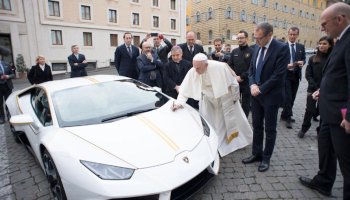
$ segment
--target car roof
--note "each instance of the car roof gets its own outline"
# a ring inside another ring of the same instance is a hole
[[[50,81],[39,84],[40,86],[45,88],[48,92],[52,93],[53,92],[62,90],[81,86],[90,85],[102,82],[106,82],[118,80],[126,80],[130,79],[130,78],[122,76],[112,75],[94,75],[92,76],[78,77],[74,78],[70,78],[59,80]]]

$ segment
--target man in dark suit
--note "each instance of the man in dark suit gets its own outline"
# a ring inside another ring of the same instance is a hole
[[[318,138],[319,170],[316,176],[311,179],[304,177],[298,178],[302,184],[327,196],[330,196],[334,182],[336,178],[337,160],[338,159],[340,169],[344,179],[343,184],[343,199],[350,199],[350,101],[349,97],[350,93],[350,12],[350,6],[345,3],[339,2],[330,6],[323,11],[320,18],[321,26],[321,30],[325,32],[329,37],[338,39],[323,69],[323,73],[319,93],[313,93],[316,98],[319,96],[319,108],[321,119],[321,126]]]
[[[275,144],[277,131],[276,128],[278,109],[283,99],[283,95],[286,67],[289,62],[289,52],[288,45],[280,42],[272,38],[273,32],[273,26],[270,24],[265,22],[257,25],[254,36],[258,45],[255,47],[250,68],[249,81],[252,97],[251,107],[253,127],[253,138],[252,155],[249,157],[242,160],[244,164],[252,163],[257,161],[261,161],[257,171],[263,172],[269,169],[270,161]],[[263,150],[264,136],[264,124],[265,126],[265,147]]]
[[[115,66],[118,72],[118,74],[122,76],[126,76],[137,80],[139,76],[139,72],[137,66],[137,62],[136,58],[140,55],[139,49],[135,46],[131,44],[132,42],[132,34],[127,32],[126,34],[125,32],[123,38],[125,43],[117,47],[115,51],[114,62],[115,62]]]
[[[77,45],[72,45],[71,48],[72,53],[69,57],[68,55],[68,61],[70,65],[71,69],[71,78],[76,77],[88,76],[85,68],[87,67],[87,63],[88,63],[84,55],[79,53],[79,46]]]
[[[174,46],[171,50],[171,55],[172,59],[166,64],[164,68],[165,69],[163,78],[164,76],[164,81],[166,85],[165,89],[165,93],[170,96],[176,99],[178,95],[179,91],[179,88],[187,73],[192,67],[192,63],[186,60],[182,59],[182,49],[178,46]]]
[[[254,49],[252,47],[248,46],[248,34],[246,31],[242,30],[238,32],[237,37],[239,47],[234,49],[233,50],[230,56],[230,59],[228,63],[230,66],[235,72],[237,76],[236,78],[239,84],[240,88],[240,97],[242,109],[244,110],[246,116],[248,117],[250,109],[250,99],[251,97],[249,85],[249,78],[248,80],[249,73],[249,69]]]
[[[162,63],[157,54],[153,53],[151,47],[152,49],[152,45],[148,42],[144,42],[142,45],[142,54],[137,57],[137,60],[138,68],[140,72],[139,78],[138,80],[148,85],[153,87],[154,86],[161,88],[162,88],[163,84],[162,76],[160,72],[162,68]]]
[[[222,48],[223,46],[223,42],[221,38],[216,38],[218,39],[215,39],[213,43],[214,43],[214,45],[215,51],[210,55],[210,59],[213,60],[219,61],[222,62],[226,62],[226,64],[229,60],[229,56],[226,55]]]
[[[193,31],[189,31],[186,35],[186,43],[179,44],[183,52],[183,59],[184,59],[192,63],[194,55],[195,55],[198,53],[204,53],[204,50],[202,46],[195,43],[196,39],[196,35]]]
[[[286,121],[286,127],[292,129],[292,122],[296,122],[292,118],[293,114],[292,110],[299,85],[302,75],[302,68],[305,62],[306,57],[305,54],[305,49],[304,45],[296,42],[299,35],[299,27],[291,27],[288,31],[288,40],[287,44],[289,45],[290,51],[290,61],[287,67],[287,76],[285,86],[285,96],[284,107],[281,116],[281,120]]]
[[[4,56],[10,53],[8,50],[2,47],[0,47],[0,124],[4,124],[5,120],[5,113],[3,105],[4,105],[4,99],[6,102],[6,100],[11,93],[12,93],[13,85],[12,81],[11,81],[15,76],[13,73],[12,69],[4,62],[2,61],[3,57]]]

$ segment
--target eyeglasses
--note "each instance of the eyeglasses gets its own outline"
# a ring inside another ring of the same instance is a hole
[[[237,40],[245,39],[247,37],[237,37]]]
[[[255,37],[254,35],[255,40],[261,40],[266,37],[266,35],[261,37]]]
[[[332,18],[325,21],[326,22],[321,23],[321,27],[325,27],[327,24],[329,22],[337,18],[337,16],[336,16]]]

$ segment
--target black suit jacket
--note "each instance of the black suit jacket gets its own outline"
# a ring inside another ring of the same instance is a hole
[[[137,80],[139,75],[139,72],[137,66],[137,57],[140,55],[139,48],[133,45],[131,45],[132,49],[132,56],[130,57],[125,44],[121,44],[123,45],[118,46],[115,51],[114,62],[115,60],[115,66],[119,74],[120,75],[129,77]]]
[[[258,85],[261,93],[257,96],[252,98],[256,98],[262,101],[267,105],[280,105],[283,101],[283,95],[285,79],[286,69],[287,64],[290,62],[290,57],[289,48],[287,44],[278,41],[273,38],[265,55],[263,67],[260,79],[260,83],[256,83],[255,78],[257,59],[260,47],[256,44],[254,51],[250,68],[249,79],[249,84],[250,86],[254,84]]]
[[[29,72],[27,76],[28,79],[31,84],[39,84],[44,82],[53,80],[52,71],[51,73],[51,68],[49,65],[45,64],[44,72],[40,67],[38,63],[37,65],[32,66],[32,67]]]
[[[153,48],[153,52],[157,54],[160,59],[163,63],[167,63],[168,61],[168,55],[171,50],[173,46],[171,42],[165,38],[163,40],[166,45],[165,46],[161,46],[161,47],[158,51],[157,53],[157,50],[154,46]]]
[[[299,43],[295,43],[296,49],[295,62],[299,61],[303,61],[304,65],[305,64],[306,58],[305,49],[304,45],[303,45]],[[288,70],[288,75],[286,76],[290,79],[296,78],[300,80],[301,80],[302,76],[302,68],[300,67],[295,67],[293,71]],[[287,44],[289,45],[288,41]]]
[[[330,55],[327,60],[323,70],[323,74],[321,82],[320,91],[319,105],[320,113],[321,118],[324,122],[332,124],[340,124],[342,120],[341,108],[347,108],[346,119],[348,121],[350,121],[350,58],[350,29],[348,29],[339,41],[337,41]]]
[[[181,48],[183,52],[182,60],[183,59],[184,59],[192,63],[193,59],[194,56],[198,53],[204,53],[203,47],[197,44],[194,44],[194,49],[192,55],[188,48],[187,43],[184,43],[179,45]]]
[[[163,85],[161,73],[162,66],[162,62],[161,61],[156,54],[152,53],[153,61],[152,63],[149,59],[148,60],[145,54],[141,54],[141,55],[137,57],[137,62],[140,73],[138,80],[148,85],[152,86],[156,86],[162,88]],[[151,73],[155,74],[155,80],[151,80]]]
[[[6,84],[11,91],[13,88],[13,84],[11,79],[15,78],[15,76],[12,69],[4,62],[0,60],[1,63],[3,67],[5,72],[4,75],[8,75],[10,77],[7,80],[6,79],[4,84]]]
[[[69,63],[71,67],[71,77],[76,77],[87,76],[87,73],[85,69],[87,67],[87,63],[81,63],[85,60],[86,60],[85,56],[83,54],[79,54],[79,58],[78,60],[74,54],[71,54],[68,58]],[[75,67],[74,63],[78,63],[77,67],[76,65]]]

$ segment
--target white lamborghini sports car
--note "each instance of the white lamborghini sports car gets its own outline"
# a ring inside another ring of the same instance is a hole
[[[54,197],[58,199],[91,199],[95,200],[102,199],[185,199],[219,171],[218,140],[216,134],[211,126],[193,109],[189,105],[173,113],[170,108],[174,100],[155,89],[137,81],[125,77],[109,75],[96,75],[48,82],[32,86],[23,90],[12,93],[6,102],[10,115],[10,127],[16,138],[27,146],[40,164],[46,175]]]

